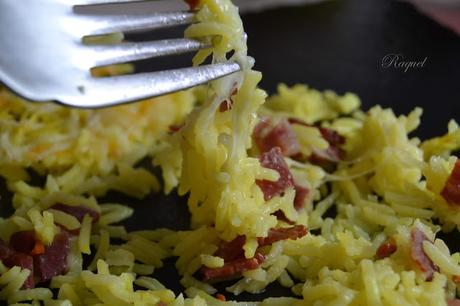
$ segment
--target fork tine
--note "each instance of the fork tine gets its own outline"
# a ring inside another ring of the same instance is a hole
[[[126,62],[162,56],[189,52],[210,47],[206,44],[192,39],[167,39],[167,40],[133,43],[125,43],[112,45],[94,46],[88,46],[85,51],[90,53],[87,57],[94,61],[92,66],[100,66]]]
[[[94,101],[88,101],[81,96],[77,96],[61,97],[60,101],[65,104],[77,107],[90,108],[106,107],[146,98],[165,94],[189,88],[241,70],[240,65],[234,62],[230,62],[187,68],[172,70],[111,77],[92,79],[85,87],[80,89],[82,94],[94,97]]]
[[[190,12],[170,12],[168,13],[149,14],[141,15],[110,15],[106,16],[96,15],[79,15],[77,18],[80,26],[78,29],[81,35],[100,35],[118,32],[126,32],[144,30],[149,30],[178,25],[191,23],[194,19],[194,13]]]

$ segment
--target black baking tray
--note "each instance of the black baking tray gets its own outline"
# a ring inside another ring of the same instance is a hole
[[[270,93],[274,93],[278,83],[283,82],[289,85],[304,83],[321,90],[332,89],[341,94],[349,91],[357,93],[361,98],[365,110],[376,104],[393,108],[397,114],[407,113],[417,106],[424,107],[423,123],[413,135],[423,138],[431,137],[445,133],[449,118],[460,119],[460,37],[420,13],[411,4],[394,1],[368,0],[340,0],[305,6],[275,9],[258,13],[244,15],[243,20],[248,37],[249,52],[256,60],[255,68],[265,75],[260,85]],[[186,198],[177,196],[174,192],[170,195],[153,194],[140,201],[112,192],[104,199],[128,204],[136,208],[134,216],[125,222],[128,229],[152,229],[164,227],[180,230],[189,229],[189,214],[186,207]],[[408,60],[426,60],[424,67],[409,69],[406,73],[401,69],[382,67],[382,58],[389,54],[401,54]],[[164,268],[157,270],[155,276],[176,294],[183,290],[179,283],[179,277],[174,267],[174,259],[168,259]],[[240,300],[258,300],[265,297],[291,295],[290,290],[275,284],[270,285],[264,293],[256,295],[244,294],[234,297],[224,291],[226,283],[219,286],[219,290],[229,298]],[[10,206],[11,196],[6,190],[4,182],[0,182],[0,214],[7,217],[12,211]],[[459,233],[443,235],[452,250],[460,252]],[[148,71],[157,68],[158,61],[143,61],[136,64],[138,71]],[[151,34],[127,36],[133,40],[151,38]],[[169,59],[161,61],[165,65],[177,65],[180,61]],[[145,165],[150,166],[149,161],[144,161]],[[37,183],[42,179],[35,177]]]

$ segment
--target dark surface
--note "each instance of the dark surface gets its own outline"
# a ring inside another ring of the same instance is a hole
[[[356,93],[362,98],[364,109],[376,104],[394,108],[396,112],[406,113],[416,106],[423,106],[425,113],[419,135],[427,137],[437,135],[445,131],[447,122],[451,118],[457,118],[460,114],[460,40],[458,36],[426,17],[421,15],[409,4],[392,1],[362,1],[357,0],[332,2],[304,8],[288,8],[257,15],[251,15],[244,18],[246,30],[249,35],[249,53],[256,58],[256,68],[265,73],[261,86],[272,92],[280,81],[289,84],[306,83],[317,89],[332,89],[340,93],[351,91]],[[417,60],[428,57],[425,67],[420,69],[412,69],[406,73],[396,68],[381,68],[381,61],[384,56],[393,53],[401,53],[409,60]]]
[[[375,0],[349,0],[331,2],[310,6],[280,9],[242,16],[249,39],[249,52],[256,60],[256,68],[264,73],[262,87],[273,94],[279,81],[291,85],[297,83],[306,83],[318,89],[333,89],[339,93],[350,91],[357,93],[361,98],[365,109],[376,104],[394,108],[396,113],[406,113],[416,106],[421,106],[425,109],[422,124],[416,134],[422,137],[428,137],[444,133],[449,119],[460,117],[460,40],[458,36],[418,13],[411,5],[399,2]],[[189,222],[184,200],[180,200],[175,196],[152,195],[141,202],[113,193],[108,198],[136,206],[134,217],[125,222],[129,229],[168,227],[175,229],[186,229]],[[410,60],[418,60],[428,57],[425,67],[404,72],[395,68],[382,69],[381,59],[389,53],[400,53]],[[177,273],[173,267],[173,260],[167,260],[165,268],[159,270],[156,275],[167,287],[180,292]],[[254,300],[266,296],[289,295],[289,290],[273,284],[264,294],[255,296],[246,294],[239,295],[238,300]],[[168,66],[172,61],[176,66],[187,65],[189,59],[145,62],[138,66],[140,70],[149,70],[159,64]],[[8,205],[10,198],[3,192],[1,202],[0,213],[7,216],[11,211]],[[459,250],[459,245],[452,242],[454,237],[450,235],[448,239],[453,250]],[[0,190],[6,190],[0,183]]]

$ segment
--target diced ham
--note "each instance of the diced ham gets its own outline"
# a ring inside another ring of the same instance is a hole
[[[460,306],[460,299],[448,299],[447,302],[447,306]]]
[[[448,179],[447,180],[443,189],[441,192],[441,195],[449,204],[454,205],[460,205],[460,160],[457,160],[453,169]]]
[[[224,266],[220,268],[212,268],[204,267],[201,269],[201,273],[205,281],[212,280],[221,280],[236,276],[245,271],[258,268],[264,260],[263,254],[256,252],[255,257],[247,260],[244,256],[244,252],[243,247],[246,241],[246,236],[237,236],[236,238],[229,242],[222,241],[219,246],[219,249],[213,254],[224,259]],[[297,239],[306,235],[308,231],[306,227],[302,225],[298,225],[288,228],[270,229],[267,237],[257,239],[260,247],[268,245],[281,240],[290,239]]]
[[[314,125],[306,123],[306,122],[300,119],[292,117],[288,118],[288,120],[289,124],[297,124],[309,127],[314,127]]]
[[[296,192],[294,204],[296,209],[302,208],[306,197],[308,196],[309,190],[302,186],[295,184],[289,169],[282,156],[296,156],[300,154],[300,144],[298,143],[296,135],[287,119],[283,119],[274,126],[272,122],[269,118],[262,118],[254,130],[253,136],[255,142],[262,153],[260,159],[262,166],[276,170],[280,173],[280,178],[277,182],[263,181],[257,181],[257,183],[264,193],[265,200],[268,200],[275,196],[282,194],[285,189],[294,185]]]
[[[431,260],[425,253],[423,250],[423,241],[429,241],[425,234],[419,229],[415,227],[411,232],[411,238],[412,242],[411,247],[411,254],[412,258],[417,264],[421,271],[425,272],[426,280],[431,281],[433,278],[435,272],[439,271],[439,269]]]
[[[20,231],[15,233],[10,237],[10,241],[9,244],[11,248],[18,252],[21,252],[29,255],[34,248],[36,244],[37,239],[35,233],[35,231],[31,230],[28,231]]]
[[[22,268],[23,269],[27,269],[31,272],[30,273],[23,285],[23,288],[26,289],[34,288],[35,284],[34,279],[34,265],[32,256],[24,254],[19,252],[14,252],[13,250],[7,258],[3,260],[3,262],[5,266],[10,268],[14,266],[17,266]]]
[[[33,260],[31,256],[19,252],[18,253],[0,239],[0,260],[6,267],[10,268],[14,266],[21,267],[23,269],[27,269],[31,271],[23,286],[24,289],[29,289],[35,287],[34,277],[33,270],[34,272],[33,265]]]
[[[308,233],[308,229],[302,225],[298,225],[287,228],[274,228],[269,230],[267,237],[259,237],[258,242],[259,246],[265,246],[281,240],[292,239],[296,239],[300,238],[304,236]],[[246,242],[246,237],[241,235],[229,242],[223,241],[220,243],[219,248],[213,255],[223,258],[225,262],[226,261],[230,261],[235,259],[241,257],[244,253],[243,247]]]
[[[342,145],[345,143],[345,137],[344,137],[334,130],[329,128],[319,127],[320,132],[322,136],[331,146],[335,146]]]
[[[65,226],[59,224],[57,225],[61,231],[66,231],[69,235],[74,236],[79,236],[80,232],[80,228],[79,228],[72,230],[67,229]]]
[[[282,210],[278,210],[272,214],[275,216],[276,216],[277,220],[283,221],[291,225],[294,225],[295,223],[295,222],[290,220],[287,218]]]
[[[323,138],[331,145],[340,145],[345,143],[345,138],[337,132],[334,130],[329,128],[314,126],[316,125],[309,124],[300,119],[296,118],[289,118],[288,121],[291,124],[296,124],[303,125],[309,127],[317,127],[319,130]]]
[[[246,241],[246,237],[244,236],[237,236],[236,238],[229,242],[223,241],[220,243],[219,248],[214,255],[220,257],[224,259],[224,261],[230,261],[242,256],[244,253],[243,247]]]
[[[275,170],[279,173],[280,177],[276,182],[265,180],[257,180],[256,183],[261,189],[264,194],[264,198],[266,201],[269,200],[275,196],[281,195],[288,188],[294,186],[294,181],[287,164],[284,159],[281,151],[279,147],[274,147],[269,151],[264,153],[259,157],[262,167],[263,167]]]
[[[262,147],[264,147],[263,140],[267,134],[271,131],[272,127],[272,122],[270,118],[268,117],[261,117],[259,121],[254,128],[253,133],[253,138],[255,143],[262,152]]]
[[[453,275],[452,277],[452,281],[457,284],[460,284],[460,275]]]
[[[323,138],[329,143],[329,147],[324,152],[323,156],[320,155],[316,158],[321,157],[332,162],[337,162],[344,159],[345,155],[345,151],[341,147],[345,142],[345,138],[334,130],[327,128],[319,127],[320,132]],[[319,154],[316,151],[315,154]]]
[[[303,186],[294,183],[295,192],[294,207],[298,210],[302,208],[303,208],[305,199],[308,197],[309,193],[309,189]]]
[[[339,147],[335,146],[329,146],[327,149],[323,150],[314,150],[313,154],[311,155],[309,160],[313,163],[325,168],[329,168],[331,164],[334,164],[342,160],[343,160],[345,155],[343,150]]]
[[[391,256],[397,249],[397,245],[395,240],[393,240],[395,239],[391,237],[388,239],[380,245],[378,249],[377,248],[376,257],[378,259],[382,259]]]
[[[259,267],[263,262],[265,258],[263,254],[257,252],[253,258],[247,259],[243,257],[239,258],[226,262],[223,267],[218,268],[214,268],[202,267],[201,271],[204,281],[225,279],[236,276],[246,271],[255,269]]]
[[[289,239],[295,240],[304,236],[308,233],[308,229],[303,225],[297,225],[287,228],[274,228],[269,230],[267,237],[259,237],[258,242],[259,246],[263,246],[270,245],[278,241]]]
[[[232,109],[233,103],[231,100],[224,100],[224,102],[223,100],[219,106],[219,111],[221,112],[225,112],[231,109]]]
[[[325,168],[329,168],[332,164],[344,159],[345,155],[345,151],[339,147],[345,143],[345,138],[337,132],[332,129],[328,128],[321,127],[317,127],[319,130],[322,136],[329,144],[328,148],[324,150],[314,150],[313,154],[310,157],[310,161],[316,164]],[[301,120],[296,118],[289,118],[289,123],[302,125],[310,127],[316,127]],[[300,155],[296,156],[299,157]]]
[[[224,112],[228,110],[232,109],[234,101],[233,103],[233,101],[232,96],[236,95],[238,91],[237,84],[234,84],[234,85],[230,94],[230,97],[227,99],[221,102],[221,103],[219,106],[219,110],[220,112]]]
[[[308,233],[308,229],[303,225],[296,225],[291,227],[285,228],[273,228],[269,230],[267,237],[262,237],[258,238],[259,246],[265,246],[281,240],[292,239],[296,239],[300,238],[304,236]],[[243,254],[243,247],[246,242],[246,237],[241,235],[236,237],[236,238],[229,242],[223,241],[220,243],[219,248],[214,255],[222,258],[227,261],[237,258]]]
[[[36,275],[40,282],[45,282],[51,280],[51,278],[57,275],[61,275],[67,272],[68,268],[68,257],[70,250],[70,236],[66,231],[62,231],[55,236],[54,240],[50,246],[45,247],[45,252],[42,254],[34,257],[34,264],[36,271]]]
[[[197,9],[198,6],[200,2],[200,0],[185,0],[189,6],[191,10],[193,10]]]
[[[49,281],[53,276],[60,275],[66,272],[68,267],[67,258],[70,251],[70,242],[69,235],[65,230],[56,235],[51,246],[45,247],[37,237],[34,231],[21,231],[14,233],[11,237],[9,246],[0,240],[0,259],[6,267],[18,266],[24,269],[32,271],[23,286],[26,290],[35,286],[34,276],[37,277],[37,281],[42,282]]]
[[[78,206],[74,206],[62,204],[56,204],[51,207],[51,208],[57,210],[59,210],[73,216],[81,222],[82,222],[84,216],[88,214],[92,219],[93,223],[97,222],[100,218],[100,214],[96,211],[92,209],[85,206],[80,205]]]
[[[175,124],[169,126],[169,130],[171,133],[175,133],[179,131],[184,125],[185,124],[178,124],[174,125]]]
[[[274,124],[269,118],[262,118],[260,122],[256,126],[253,133],[254,142],[255,142],[261,152],[267,152],[275,147],[279,147],[284,156],[294,156],[300,153],[300,145],[295,133],[287,119],[281,119],[278,123]]]

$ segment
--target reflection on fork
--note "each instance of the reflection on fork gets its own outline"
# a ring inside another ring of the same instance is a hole
[[[0,51],[0,80],[13,90],[28,99],[36,101],[45,101],[54,100],[63,104],[79,107],[104,107],[164,94],[189,88],[241,70],[237,63],[224,63],[152,72],[102,78],[91,77],[90,69],[95,67],[194,51],[211,46],[195,40],[181,38],[164,40],[102,45],[87,45],[82,43],[83,37],[121,32],[128,32],[159,29],[193,22],[194,12],[184,11],[148,14],[122,15],[76,14],[75,8],[104,3],[126,3],[130,1],[104,0],[24,0],[20,1],[0,1],[0,8]]]

